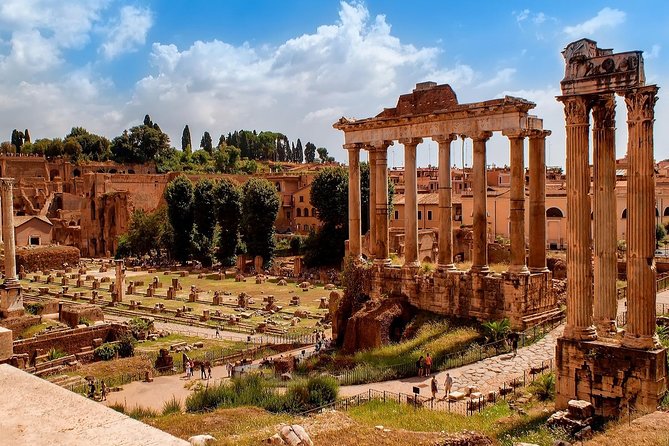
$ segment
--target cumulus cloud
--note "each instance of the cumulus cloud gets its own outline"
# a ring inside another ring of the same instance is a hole
[[[135,51],[137,47],[145,43],[146,36],[153,23],[153,19],[151,11],[147,8],[140,8],[132,6],[123,6],[120,11],[119,18],[112,23],[108,28],[106,35],[107,40],[101,45],[100,50],[107,59],[113,59],[124,53]]]
[[[563,29],[564,33],[573,38],[577,38],[585,36],[592,35],[599,30],[603,28],[612,28],[624,22],[626,18],[626,12],[619,10],[606,7],[598,12],[596,16],[576,25],[567,26]]]

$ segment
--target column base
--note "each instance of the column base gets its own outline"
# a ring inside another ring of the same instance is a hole
[[[530,274],[530,270],[528,269],[526,265],[510,265],[507,271],[508,272],[514,274]]]
[[[571,325],[567,324],[565,327],[563,337],[567,339],[573,340],[590,341],[597,339],[597,334],[596,330],[594,326],[584,327],[578,327]]]
[[[545,267],[530,267],[529,269],[530,273],[534,274],[537,273],[549,273],[550,271],[547,267],[543,266]]]
[[[415,261],[412,261],[404,263],[403,267],[416,268],[420,268],[421,264],[417,260],[413,260]]]
[[[661,347],[658,336],[655,334],[651,336],[644,336],[631,334],[628,332],[626,332],[623,337],[622,342],[622,346],[632,349],[645,350],[651,350],[656,349]]]
[[[376,265],[383,265],[381,266],[391,265],[392,263],[391,259],[388,258],[384,259],[379,259],[375,258],[373,261],[373,264]]]
[[[604,320],[602,321],[596,321],[595,326],[599,337],[604,337],[613,338],[617,337],[622,333],[618,329],[616,325],[616,320]]]
[[[438,264],[437,269],[437,270],[442,271],[456,271],[457,269],[455,265],[456,264],[451,263],[449,264]]]
[[[491,271],[488,265],[472,265],[469,271],[474,274],[478,274],[483,275],[489,274]]]

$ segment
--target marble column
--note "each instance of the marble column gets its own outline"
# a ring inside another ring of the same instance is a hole
[[[486,142],[492,136],[492,132],[484,132],[472,136],[473,142],[472,186],[473,198],[473,233],[472,262],[471,271],[475,273],[489,273],[487,249],[487,191],[486,168]]]
[[[382,141],[374,143],[376,154],[376,221],[376,246],[375,257],[377,262],[384,263],[389,263],[388,226],[389,211],[388,202],[388,184],[387,157],[387,149],[392,143],[392,141]]]
[[[349,162],[349,171],[348,216],[349,222],[349,255],[356,259],[360,257],[361,253],[361,228],[360,224],[361,218],[360,185],[360,168],[359,164],[360,144],[345,144],[344,147],[348,152]]]
[[[567,196],[567,318],[564,334],[565,338],[579,340],[596,340],[596,332],[593,322],[593,307],[592,288],[593,282],[591,260],[591,206],[589,194],[590,186],[589,151],[589,99],[581,96],[558,97],[564,105],[566,124],[566,162]]]
[[[2,221],[4,237],[4,258],[5,276],[4,285],[18,285],[16,268],[14,218],[13,211],[13,188],[14,178],[0,178],[0,193],[2,205]]]
[[[405,183],[405,189],[404,194],[405,202],[404,211],[404,254],[405,266],[415,267],[419,267],[418,227],[417,220],[418,209],[417,202],[417,176],[416,153],[417,145],[422,142],[422,138],[410,138],[406,139],[400,139],[399,142],[404,145],[405,171],[404,177]]]
[[[123,302],[125,295],[125,272],[124,261],[121,259],[115,259],[115,302]]]
[[[445,136],[432,137],[438,144],[439,157],[438,174],[439,210],[439,233],[438,268],[444,270],[456,270],[455,266],[453,262],[453,239],[452,190],[451,159],[451,142],[455,139],[455,135],[451,134]]]
[[[524,142],[525,134],[519,131],[517,132],[510,132],[506,134],[510,142],[510,172],[511,176],[510,195],[510,233],[511,253],[510,264],[508,270],[509,272],[519,274],[528,274],[529,271],[526,265],[525,240],[525,193]]]
[[[615,185],[616,185],[615,168],[615,103],[614,94],[599,97],[593,105],[593,219],[594,269],[594,322],[600,336],[612,335],[616,333],[617,299],[616,293],[617,261],[616,253],[617,247],[617,229]]]
[[[376,182],[377,178],[376,169],[376,152],[373,146],[368,146],[369,162],[369,208],[366,210],[369,215],[369,248],[370,258],[374,257],[376,246],[376,221],[375,217],[377,196],[376,191]]]
[[[550,135],[550,131],[542,130],[531,132],[529,136],[529,215],[529,266],[530,272],[534,273],[547,272],[546,255],[546,217],[545,194],[546,175],[545,160],[545,138]]]
[[[627,296],[627,327],[622,345],[632,348],[649,349],[660,346],[655,332],[656,320],[656,268],[654,256],[655,242],[655,197],[653,143],[654,106],[657,99],[657,86],[652,85],[639,88],[625,94],[625,98],[628,114],[628,139],[627,158],[628,162],[627,207],[627,275],[628,279]]]

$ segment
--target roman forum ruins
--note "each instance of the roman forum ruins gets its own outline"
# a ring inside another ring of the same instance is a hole
[[[653,412],[666,389],[666,350],[661,348],[655,333],[656,317],[655,214],[655,187],[653,149],[654,106],[658,89],[657,85],[646,85],[641,50],[614,54],[612,50],[598,48],[596,42],[584,38],[568,45],[563,53],[566,65],[560,100],[564,105],[566,125],[568,246],[567,251],[567,321],[563,337],[558,340],[556,352],[557,376],[557,408],[565,408],[571,398],[591,401],[599,414],[616,416],[630,404]],[[628,170],[627,199],[627,325],[623,335],[616,327],[616,254],[614,186],[615,181],[615,94],[623,96],[627,107],[628,138],[627,145]],[[593,114],[593,199],[591,208],[589,154],[589,114]]]
[[[457,98],[450,86],[427,82],[418,84],[412,93],[400,96],[396,108],[386,109],[375,117],[355,120],[342,118],[333,126],[345,133],[345,147],[349,156],[349,254],[355,258],[361,257],[361,212],[370,212],[370,238],[374,263],[372,294],[377,297],[384,295],[403,298],[416,307],[444,315],[475,317],[481,320],[509,318],[514,329],[522,329],[552,317],[559,313],[552,287],[550,273],[546,267],[545,240],[545,139],[551,132],[544,130],[542,120],[528,113],[536,104],[523,99],[511,97],[470,104],[458,104]],[[486,142],[494,132],[501,132],[510,140],[511,189],[511,260],[508,270],[502,274],[492,274],[488,265],[486,157]],[[417,223],[416,147],[424,138],[431,138],[439,143],[439,209],[438,268],[432,279],[416,276],[420,265]],[[467,271],[457,270],[453,261],[453,229],[450,144],[458,136],[473,139],[473,236],[471,269]],[[387,150],[394,140],[404,145],[405,159],[405,223],[405,257],[403,267],[391,266],[389,256],[388,233]],[[370,162],[370,209],[361,210],[360,191],[360,150],[368,150]],[[524,142],[529,139],[530,187],[529,264],[526,264],[525,203],[524,175],[525,171]]]

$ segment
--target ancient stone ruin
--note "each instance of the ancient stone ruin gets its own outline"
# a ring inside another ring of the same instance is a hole
[[[348,254],[356,259],[361,258],[361,212],[370,212],[370,257],[374,259],[372,298],[379,298],[383,295],[402,299],[415,307],[443,315],[473,317],[483,320],[509,318],[513,328],[519,330],[559,315],[545,256],[545,139],[551,132],[544,130],[542,120],[528,113],[536,104],[523,99],[510,97],[469,104],[459,104],[451,86],[425,82],[416,85],[414,92],[400,96],[396,107],[387,109],[374,117],[356,120],[342,118],[333,126],[345,133],[345,147],[349,156],[349,231]],[[500,275],[491,273],[488,263],[486,145],[493,132],[500,132],[510,140],[511,190],[511,260],[508,270]],[[428,136],[439,143],[439,208],[438,267],[433,276],[426,278],[418,276],[420,264],[417,222],[416,148]],[[452,143],[457,137],[473,139],[473,212],[472,267],[467,271],[456,270],[453,259],[453,219],[450,152]],[[404,236],[404,267],[391,266],[389,249],[387,173],[387,150],[395,139],[405,146],[405,209]],[[370,162],[370,209],[360,209],[360,150],[368,150]],[[524,142],[529,138],[529,204],[530,208],[529,245],[529,264],[526,264]]]
[[[567,181],[567,324],[556,348],[557,386],[556,408],[565,410],[572,399],[590,401],[598,415],[617,416],[629,406],[653,412],[666,389],[666,350],[661,348],[655,333],[656,319],[655,214],[655,192],[653,146],[654,107],[658,89],[657,85],[646,85],[641,51],[615,53],[610,49],[599,49],[595,41],[584,39],[568,44],[563,53],[566,65],[565,76],[561,83],[562,93],[558,100],[564,104],[566,125]],[[617,328],[615,215],[615,94],[623,96],[627,107],[628,138],[627,147],[628,170],[627,199],[627,326],[623,337]],[[590,111],[593,116],[593,207],[590,202],[589,133]],[[591,244],[591,227],[594,231],[594,254]]]

